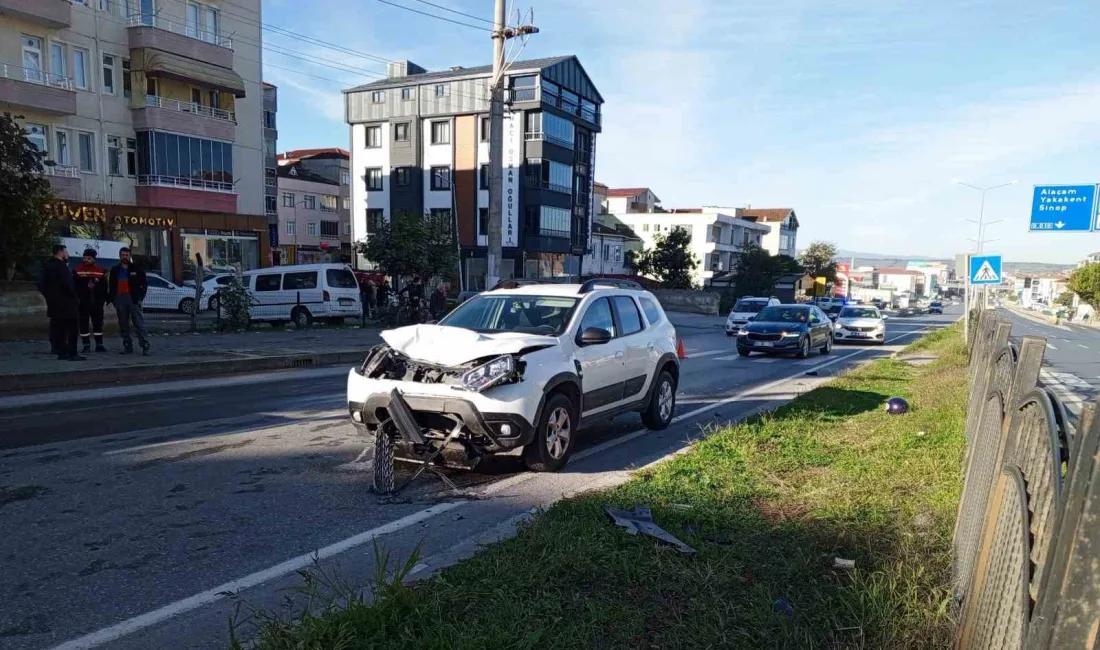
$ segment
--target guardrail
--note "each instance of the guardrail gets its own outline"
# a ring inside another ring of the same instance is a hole
[[[1100,616],[1100,430],[1097,402],[1086,405],[1074,430],[1056,393],[1038,382],[1047,340],[1025,335],[1018,344],[1010,342],[1011,325],[991,312],[980,312],[970,334],[970,388],[965,434],[964,481],[954,537],[953,596],[957,623],[956,647],[960,650],[1013,648],[1040,650],[1094,647]]]
[[[39,68],[28,68],[12,64],[0,63],[0,78],[6,78],[55,87],[71,91],[75,89],[72,78],[51,73]]]
[[[236,123],[235,112],[205,106],[192,102],[186,102],[154,95],[146,95],[146,106],[184,113],[191,113],[213,119],[217,119]]]
[[[77,167],[70,165],[54,164],[52,165],[43,165],[44,174],[52,176],[74,178],[80,178],[80,171]]]
[[[196,25],[190,25],[167,19],[158,15],[149,15],[135,14],[129,18],[129,27],[152,27],[178,34],[197,40],[229,49],[233,49],[233,43],[232,38],[215,32],[200,28]]]

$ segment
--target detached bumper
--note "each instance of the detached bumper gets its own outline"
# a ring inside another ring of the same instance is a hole
[[[362,390],[349,391],[348,411],[353,423],[361,433],[371,436],[378,425],[388,419],[397,420],[401,408],[392,404],[395,389],[424,437],[438,437],[446,434],[457,424],[462,426],[462,437],[483,452],[492,453],[511,450],[528,444],[534,437],[534,425],[520,414],[487,410],[473,400],[488,401],[481,394],[469,395],[455,391],[455,395],[412,393],[417,385],[364,378],[353,370],[349,380],[349,390],[354,383]],[[416,444],[415,438],[406,441]]]

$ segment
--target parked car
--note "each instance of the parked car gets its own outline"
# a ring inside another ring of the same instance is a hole
[[[338,322],[348,317],[360,317],[362,309],[358,283],[352,272],[346,265],[334,263],[271,267],[246,272],[241,276],[252,299],[252,321],[267,321],[277,326],[290,321],[301,327],[310,326],[316,317]]]
[[[741,327],[737,334],[737,351],[742,356],[748,356],[753,352],[772,353],[795,353],[801,358],[807,358],[813,350],[820,350],[822,354],[831,353],[834,343],[832,322],[820,308],[812,305],[801,305],[786,304],[767,307],[759,312],[754,320]]]
[[[465,450],[463,457],[476,459],[521,448],[524,462],[532,471],[556,471],[565,466],[575,446],[580,428],[591,421],[638,411],[650,429],[665,429],[673,419],[679,370],[676,333],[657,300],[650,292],[615,288],[592,282],[582,284],[533,285],[483,292],[455,309],[437,324],[414,325],[382,332],[383,343],[370,349],[362,366],[349,372],[347,386],[348,411],[354,424],[375,445],[374,478],[376,490],[387,491],[393,487],[392,464],[384,461],[396,452],[415,456],[447,442]]]
[[[936,301],[929,304],[928,309],[928,314],[943,314],[943,310],[944,308],[942,302]]]
[[[885,323],[886,317],[878,308],[871,306],[848,306],[841,310],[835,324],[834,335],[836,342],[870,342],[882,345],[885,339]]]
[[[217,273],[206,275],[203,282],[203,289],[200,301],[200,310],[204,311],[208,309],[214,311],[218,310],[219,302],[216,295],[220,287],[224,286],[230,283],[235,274],[233,273]],[[191,291],[194,291],[194,280],[185,280],[183,285]]]
[[[177,311],[189,315],[193,313],[195,307],[194,288],[180,286],[154,273],[147,273],[148,289],[146,296],[143,302],[143,308],[147,311]]]
[[[735,336],[741,326],[754,319],[761,310],[767,307],[781,304],[779,300],[773,297],[769,298],[745,296],[739,299],[731,309],[724,328],[727,336]]]

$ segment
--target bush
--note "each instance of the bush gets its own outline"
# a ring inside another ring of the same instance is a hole
[[[221,325],[223,329],[232,329],[236,330],[248,328],[251,320],[251,308],[252,300],[250,295],[243,285],[239,276],[235,275],[227,284],[220,287],[217,292],[219,311],[219,315],[222,320]]]

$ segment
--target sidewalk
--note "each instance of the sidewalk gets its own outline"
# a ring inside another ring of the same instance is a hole
[[[361,361],[367,348],[378,341],[378,330],[373,328],[315,328],[300,330],[278,330],[259,326],[251,331],[235,333],[160,334],[151,336],[152,355],[144,358],[139,352],[133,355],[120,355],[121,343],[117,337],[108,337],[106,342],[109,352],[83,354],[88,360],[81,362],[64,362],[49,354],[48,343],[44,341],[0,342],[0,393],[30,392],[77,387],[99,387],[121,383],[136,383],[174,378],[239,373],[343,363],[352,364]]]

